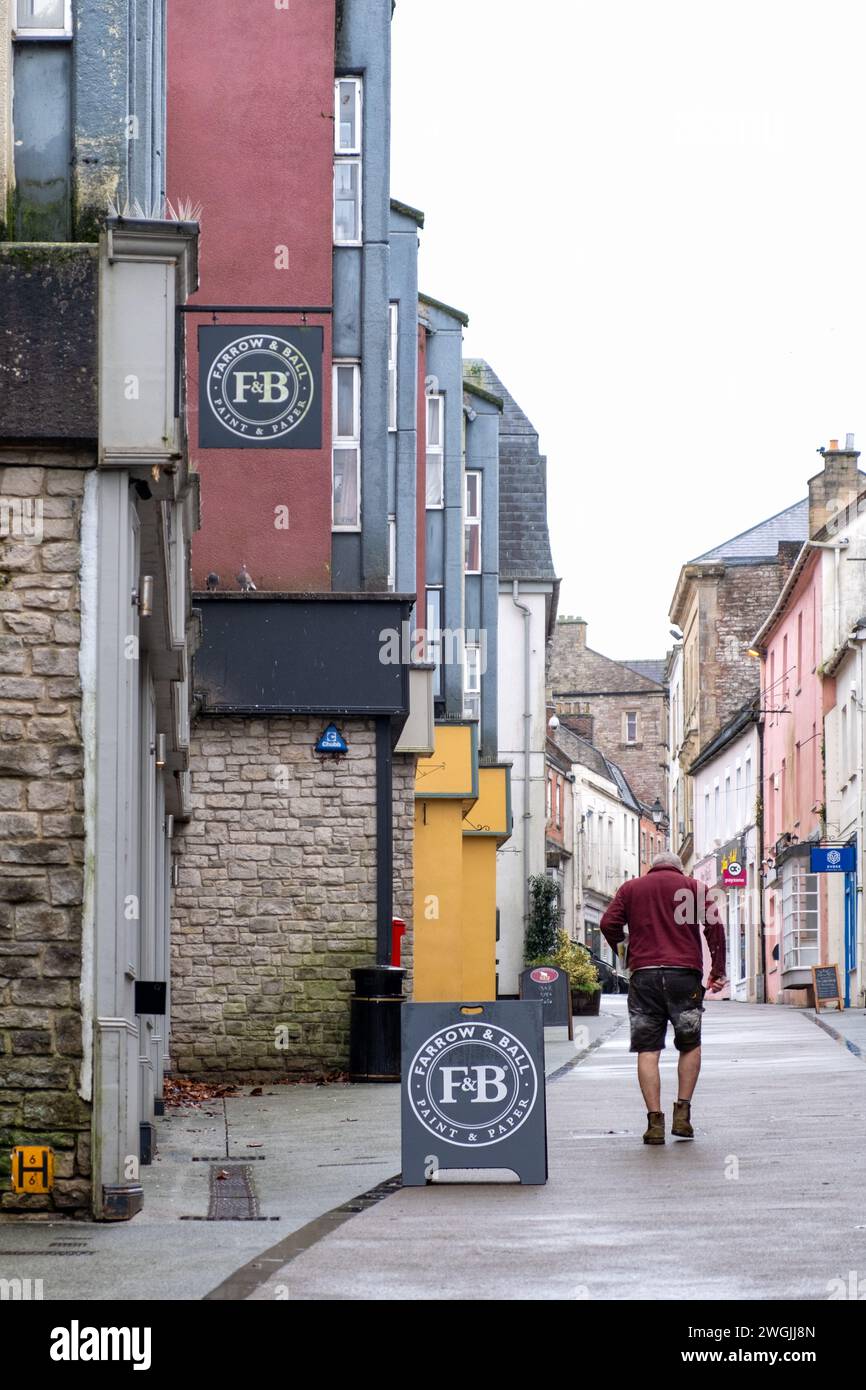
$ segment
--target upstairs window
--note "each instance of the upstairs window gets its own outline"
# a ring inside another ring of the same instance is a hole
[[[397,359],[398,337],[398,303],[391,302],[389,307],[388,360],[388,408],[389,412],[388,429],[394,432],[397,428]]]
[[[360,370],[359,364],[336,362],[333,367],[333,443],[332,460],[333,528],[337,530],[358,530],[360,526]]]
[[[70,0],[13,0],[11,7],[13,36],[12,71],[7,85],[12,95],[11,104],[12,128],[9,142],[11,155],[9,214],[11,240],[51,242],[68,240],[72,233],[71,177],[73,146],[72,14]]]
[[[464,567],[466,573],[481,573],[481,506],[482,476],[480,472],[466,472],[465,478],[464,521]]]
[[[439,393],[434,393],[427,396],[426,482],[426,507],[431,508],[440,508],[444,506],[444,397]]]
[[[464,718],[476,720],[480,719],[481,676],[480,661],[480,647],[476,644],[466,644],[464,650]]]
[[[71,0],[17,0],[15,15],[15,32],[28,39],[43,38],[55,39],[70,38],[72,34]]]
[[[635,744],[638,740],[638,711],[626,711],[623,717],[623,738],[625,743],[630,744]]]
[[[387,586],[389,591],[395,591],[396,587],[396,519],[395,515],[389,515],[388,522],[388,571]]]
[[[441,634],[442,628],[442,591],[440,587],[426,589],[427,660],[434,664],[433,683],[434,697],[439,698],[443,695],[441,666],[442,650]]]
[[[362,178],[362,84],[359,78],[338,78],[335,83],[334,240],[336,244],[360,244],[362,233],[361,202]]]

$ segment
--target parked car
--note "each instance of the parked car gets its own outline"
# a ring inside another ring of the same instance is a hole
[[[619,993],[628,993],[628,981],[623,975],[619,974],[613,966],[595,954],[586,946],[579,943],[589,956],[597,971],[602,993],[614,994]]]

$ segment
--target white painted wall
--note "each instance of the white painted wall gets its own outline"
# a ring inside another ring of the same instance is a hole
[[[727,959],[731,998],[753,1001],[756,997],[755,975],[760,972],[759,924],[760,920],[760,866],[758,862],[757,801],[760,791],[760,747],[757,725],[750,724],[709,762],[694,774],[695,875],[712,887],[716,882],[716,856],[718,849],[739,836],[744,842],[746,867],[750,887],[742,890],[729,890],[727,896]],[[745,935],[745,953],[741,945],[741,925]]]
[[[545,870],[546,779],[545,748],[547,730],[545,676],[546,638],[546,598],[551,586],[520,584],[519,602],[529,608],[530,646],[531,750],[528,793],[524,749],[524,615],[513,604],[511,586],[502,586],[499,599],[498,662],[498,741],[500,761],[511,762],[512,835],[497,855],[497,903],[500,914],[500,938],[496,957],[499,994],[517,995],[525,935],[525,886],[527,877]],[[528,842],[528,860],[524,853],[524,844]]]
[[[621,801],[617,785],[580,764],[573,764],[575,778],[573,788],[574,822],[575,932],[578,939],[586,940],[588,898],[595,908],[590,925],[595,925],[600,901],[609,902],[624,881],[639,875],[639,817]]]

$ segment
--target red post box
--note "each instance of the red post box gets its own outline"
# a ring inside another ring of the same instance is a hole
[[[402,939],[406,931],[406,921],[395,916],[392,920],[392,938],[391,965],[398,967],[401,965],[401,955]]]

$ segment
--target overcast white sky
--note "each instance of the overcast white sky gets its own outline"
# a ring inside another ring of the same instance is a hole
[[[866,447],[864,309],[866,143],[862,118],[866,5],[851,0],[562,0],[398,0],[393,23],[393,195],[426,211],[421,241],[421,288],[469,313],[466,354],[486,356],[535,424],[549,461],[549,505],[554,561],[563,581],[560,610],[587,618],[590,644],[614,657],[655,657],[670,647],[668,608],[681,563],[806,495],[806,480],[821,464],[815,448],[850,431]]]

